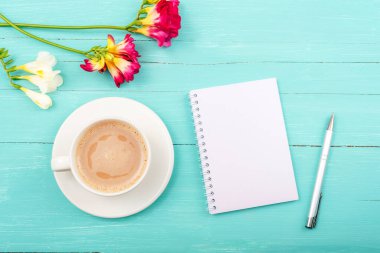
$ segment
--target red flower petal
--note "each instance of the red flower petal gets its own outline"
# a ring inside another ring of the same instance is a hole
[[[124,77],[120,70],[115,66],[113,62],[109,61],[106,61],[106,64],[109,71],[114,80],[115,83],[118,88],[120,88],[120,86],[124,81]]]
[[[85,64],[81,64],[80,67],[84,70],[88,72],[92,72],[95,71],[93,66],[88,59],[86,59],[84,60]]]
[[[113,36],[109,34],[108,36],[107,43],[107,47],[108,49],[112,49],[115,45],[115,41]]]
[[[94,59],[86,59],[84,60],[85,64],[80,65],[81,68],[86,71],[91,72],[95,71],[104,72],[106,68],[104,58],[102,58],[98,60]]]
[[[135,32],[141,33],[149,37],[153,38],[157,40],[160,47],[164,46],[167,47],[171,45],[171,39],[178,36],[178,32],[181,27],[181,17],[179,14],[179,0],[160,0],[149,12],[144,20],[146,21],[143,27],[136,30]]]
[[[127,34],[122,42],[118,43],[113,51],[115,53],[119,55],[128,55],[131,61],[135,60],[140,56],[136,50],[135,49],[134,39],[132,38],[130,34]]]
[[[140,64],[137,62],[133,62],[126,60],[128,59],[120,58],[114,58],[114,63],[115,65],[120,71],[123,75],[126,82],[129,82],[133,80],[134,78],[134,74],[136,74],[138,73],[140,68]]]

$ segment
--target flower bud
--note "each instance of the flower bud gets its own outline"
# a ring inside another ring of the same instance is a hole
[[[21,87],[20,90],[24,92],[32,101],[42,109],[46,110],[47,109],[51,107],[53,103],[52,102],[51,98],[48,95],[41,93],[36,92],[28,89],[24,87]]]

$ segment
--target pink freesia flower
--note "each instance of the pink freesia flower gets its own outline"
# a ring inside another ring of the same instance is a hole
[[[139,12],[147,15],[136,21],[136,25],[140,26],[132,31],[143,34],[146,36],[153,38],[157,40],[160,47],[164,46],[168,48],[171,44],[171,39],[178,36],[178,32],[181,27],[181,17],[179,14],[179,0],[158,0],[152,1],[152,0],[147,2],[154,5],[147,6]]]
[[[134,75],[138,73],[140,68],[140,65],[138,61],[139,54],[135,49],[134,39],[132,38],[130,34],[127,34],[122,42],[115,44],[115,41],[112,35],[108,35],[108,40],[107,47],[95,47],[91,50],[91,54],[88,59],[86,59],[84,64],[80,65],[82,69],[89,72],[97,71],[101,73],[105,72],[108,69],[113,78],[116,85],[118,88],[122,83],[131,81],[134,79]]]

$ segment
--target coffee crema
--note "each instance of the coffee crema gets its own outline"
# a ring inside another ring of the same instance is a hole
[[[125,122],[117,120],[104,120],[96,123],[89,127],[79,139],[76,149],[76,163],[79,175],[88,186],[100,192],[111,193],[119,192],[127,189],[133,186],[144,174],[147,168],[148,153],[146,144],[143,138],[136,128]]]

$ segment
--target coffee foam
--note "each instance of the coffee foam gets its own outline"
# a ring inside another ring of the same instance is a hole
[[[89,127],[80,138],[76,150],[76,162],[79,174],[81,178],[87,185],[96,190],[101,192],[110,193],[119,192],[132,187],[143,175],[147,168],[148,153],[146,144],[143,138],[136,128],[129,124],[118,120],[103,120]]]

